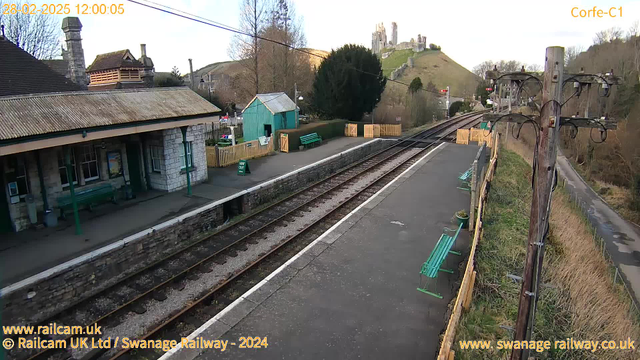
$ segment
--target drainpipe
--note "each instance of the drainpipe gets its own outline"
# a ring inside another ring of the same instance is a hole
[[[36,161],[38,174],[41,190],[41,194],[43,201],[43,209],[46,214],[47,209],[48,210],[49,210],[49,206],[47,196],[43,173],[40,156],[40,151],[36,151],[35,158],[36,156]]]
[[[181,129],[183,137],[183,142],[185,158],[186,179],[187,181],[187,195],[191,197],[192,193],[190,178],[190,173],[188,157],[187,148],[187,139],[186,137],[188,126],[182,126]]]
[[[77,202],[76,201],[73,180],[73,172],[71,162],[71,149],[69,146],[65,146],[64,151],[65,157],[65,161],[67,172],[67,176],[69,183],[70,194],[72,202],[74,216],[75,228],[75,235],[81,235],[82,231],[80,225],[78,210]]]

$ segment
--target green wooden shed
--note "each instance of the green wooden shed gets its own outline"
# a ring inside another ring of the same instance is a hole
[[[277,93],[257,94],[243,110],[243,126],[244,140],[247,141],[257,140],[260,136],[265,136],[269,137],[278,130],[287,129],[293,129],[297,127],[298,121],[296,107],[295,103],[283,92]]]

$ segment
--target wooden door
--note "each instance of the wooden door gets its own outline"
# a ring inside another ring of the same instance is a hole
[[[280,151],[283,152],[288,153],[289,148],[288,135],[289,134],[286,134],[282,133],[280,139]]]
[[[138,143],[127,143],[126,146],[127,159],[128,165],[129,179],[132,190],[134,193],[138,193],[144,190],[143,187],[143,182],[141,178],[140,157],[140,151]]]

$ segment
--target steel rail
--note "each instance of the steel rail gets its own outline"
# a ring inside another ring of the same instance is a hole
[[[412,164],[416,161],[429,149],[439,143],[443,139],[455,132],[458,128],[452,130],[448,130],[446,134],[438,138],[438,139],[404,161],[398,164],[385,172],[362,189],[347,198],[329,212],[321,217],[306,225],[294,235],[283,241],[255,260],[243,269],[234,273],[231,277],[220,283],[208,292],[195,301],[191,301],[187,306],[167,319],[161,324],[151,330],[136,340],[145,340],[154,335],[197,306],[210,299],[214,294],[240,276],[244,274],[266,258],[274,253],[285,245],[290,243],[304,234],[314,226],[324,221],[335,213],[342,209],[348,202],[358,197],[363,193],[375,186],[385,178],[407,164]],[[120,351],[113,356],[108,360],[116,360],[133,349],[127,348]],[[474,118],[465,124],[472,123],[479,118]],[[106,353],[109,349],[103,349],[100,354]],[[94,359],[97,357],[92,357],[88,359]]]
[[[252,220],[288,200],[331,181],[378,156],[394,149],[405,143],[408,143],[403,147],[353,175],[288,211],[226,245],[169,278],[155,285],[151,288],[137,295],[115,309],[90,322],[94,324],[98,324],[125,310],[135,303],[173,282],[178,281],[203,264],[249,238],[265,228],[270,226],[303,207],[308,206],[310,202],[314,201],[345,185],[349,182],[395,157],[413,146],[415,142],[411,140],[431,136],[478,115],[474,113],[460,116],[438,124],[413,135],[403,138],[392,146],[374,153],[355,163],[351,164],[326,178],[320,180],[309,185],[238,221],[221,228],[209,235],[131,274],[110,286],[54,315],[44,322],[49,323],[61,314],[67,312],[82,303],[87,302],[128,281],[139,275],[150,271],[172,259],[176,258],[206,241],[223,232]],[[30,360],[42,357],[51,352],[59,351],[63,349],[45,349],[27,358]],[[439,138],[438,141],[451,134],[452,130],[445,135]],[[70,335],[63,340],[71,339],[75,335]]]

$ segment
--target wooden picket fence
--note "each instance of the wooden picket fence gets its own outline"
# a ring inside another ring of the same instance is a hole
[[[455,353],[452,349],[456,331],[463,309],[468,310],[471,304],[476,275],[474,260],[475,260],[476,250],[479,242],[482,238],[483,227],[482,220],[482,216],[486,202],[490,185],[489,185],[493,178],[497,164],[498,146],[492,149],[491,159],[487,173],[484,178],[478,200],[478,206],[471,248],[464,273],[447,326],[444,336],[441,341],[440,348],[437,360],[449,360],[455,358]],[[499,144],[499,137],[497,136],[495,143]]]
[[[269,143],[266,145],[260,145],[258,140],[249,141],[234,146],[224,147],[206,146],[207,163],[207,167],[223,167],[237,163],[241,160],[256,158],[265,156],[274,151],[274,140],[271,136]]]

